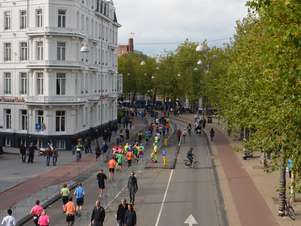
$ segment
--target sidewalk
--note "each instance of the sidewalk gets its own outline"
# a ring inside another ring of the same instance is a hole
[[[263,172],[263,170],[258,167],[259,163],[258,158],[250,161],[243,161],[242,158],[241,153],[236,153],[238,143],[226,136],[224,130],[216,123],[207,125],[207,134],[211,127],[215,128],[216,134],[212,147],[219,178],[221,184],[226,210],[229,220],[229,225],[234,226],[295,226],[300,225],[300,214],[295,222],[285,217],[281,218],[277,216],[277,203],[274,201],[277,196],[276,190],[279,177],[277,173],[267,174]],[[193,120],[193,115],[184,115],[179,118],[180,120],[191,121]],[[299,210],[298,209],[295,205],[295,210]]]
[[[62,184],[68,182],[69,185],[72,185],[76,179],[80,176],[86,178],[93,172],[100,167],[99,161],[95,161],[95,154],[88,154],[79,162],[72,161],[72,162],[62,165],[45,172],[43,172],[38,175],[28,179],[9,189],[5,191],[0,193],[0,218],[5,214],[7,208],[13,208],[15,215],[18,220],[25,216],[28,212],[34,203],[37,198],[43,203],[54,197],[58,192]],[[145,127],[145,122],[139,121],[135,125],[135,126],[131,133],[131,137],[135,136],[137,132]]]

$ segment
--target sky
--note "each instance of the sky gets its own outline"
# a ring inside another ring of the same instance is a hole
[[[177,46],[187,38],[192,41],[201,42],[206,39],[211,46],[215,45],[220,46],[234,35],[236,21],[241,19],[248,14],[245,6],[246,0],[113,0],[116,8],[117,17],[119,22],[122,26],[119,31],[119,44],[126,44],[129,36],[132,35],[135,40],[135,50],[140,50],[147,54],[154,56],[164,52],[164,50],[170,51],[175,50]]]

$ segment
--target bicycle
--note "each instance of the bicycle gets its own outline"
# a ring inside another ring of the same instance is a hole
[[[193,160],[192,164],[191,165],[190,160],[186,159],[184,161],[184,165],[187,167],[194,168],[194,169],[198,168],[199,164],[199,163],[197,160]]]
[[[287,216],[288,216],[293,220],[297,219],[296,218],[296,215],[294,210],[291,204],[289,204],[291,203],[286,200],[288,199],[285,199],[285,211],[284,215]]]

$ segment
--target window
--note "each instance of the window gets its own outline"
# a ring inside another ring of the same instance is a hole
[[[11,109],[6,109],[4,110],[5,120],[5,128],[7,129],[11,129]]]
[[[64,132],[65,130],[65,111],[56,111],[56,131],[59,132]]]
[[[43,60],[44,56],[43,58],[43,42],[37,42],[36,45],[36,59],[39,60]]]
[[[66,149],[66,144],[65,140],[57,140],[55,145],[57,149],[62,149],[60,150],[64,149],[62,150]]]
[[[65,61],[63,60],[65,60],[66,44],[63,42],[58,42],[57,45],[57,60]]]
[[[44,81],[43,78],[43,73],[39,72],[41,73],[37,73],[37,95],[42,95],[44,94],[43,90],[44,92],[43,81]]]
[[[42,27],[43,25],[43,18],[42,9],[37,9],[36,12],[36,27]]]
[[[28,59],[28,46],[27,42],[21,42],[20,45],[20,61],[27,61]]]
[[[66,10],[58,10],[58,27],[61,28],[65,28],[66,26]]]
[[[11,78],[11,73],[7,72],[5,73],[4,74],[4,94],[11,94],[11,81],[12,83]]]
[[[27,28],[27,12],[25,10],[21,10],[20,13],[20,29],[24,29]]]
[[[10,57],[12,56],[11,43],[4,43],[4,61],[11,61],[12,58]]]
[[[58,73],[57,75],[56,82],[56,94],[59,95],[65,95],[66,93],[66,75],[62,73]]]
[[[5,11],[4,14],[4,30],[10,30],[11,28],[11,15],[10,11]]]
[[[21,125],[20,129],[23,130],[27,130],[28,128],[28,119],[27,110],[22,110],[20,111],[21,115],[21,123],[20,127]]]
[[[20,73],[20,93],[21,95],[25,95],[27,94],[28,86],[27,73]]]
[[[43,110],[38,110],[37,112],[37,116],[36,120],[37,118],[36,124],[39,126],[37,127],[36,125],[36,129],[39,130],[43,130],[44,128],[44,114]]]

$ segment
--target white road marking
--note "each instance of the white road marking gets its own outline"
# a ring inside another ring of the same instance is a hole
[[[159,223],[162,213],[166,199],[167,195],[170,185],[171,181],[174,171],[174,169],[172,169],[170,175],[167,185],[166,189],[161,205],[160,210],[158,214],[157,220],[155,226],[158,226],[159,224]]]
[[[106,206],[105,209],[107,209],[120,195],[125,189],[127,186],[126,184],[116,195]]]

